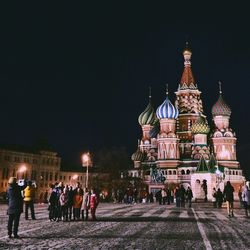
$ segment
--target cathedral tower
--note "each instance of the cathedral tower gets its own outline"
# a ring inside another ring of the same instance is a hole
[[[198,89],[197,85],[195,82],[191,68],[191,59],[192,53],[189,47],[187,42],[186,47],[183,52],[184,60],[184,68],[177,92],[175,92],[176,96],[176,105],[179,111],[179,115],[177,121],[177,134],[180,140],[180,153],[182,158],[191,159],[192,148],[191,150],[193,139],[193,135],[191,129],[192,126],[203,112],[202,100],[200,98],[201,93]]]
[[[166,97],[165,101],[157,108],[156,115],[160,122],[160,131],[157,138],[158,146],[158,158],[157,165],[160,167],[177,167],[179,158],[180,157],[179,152],[179,140],[175,132],[176,130],[176,119],[179,113],[177,108],[172,104],[168,97],[168,91],[167,89]]]
[[[215,155],[220,164],[223,165],[235,167],[238,167],[239,163],[236,160],[236,139],[235,134],[229,126],[229,122],[231,114],[231,110],[224,100],[223,100],[221,88],[221,84],[219,81],[219,97],[216,103],[213,105],[212,110],[213,119],[215,126],[215,130],[212,135],[212,141]]]

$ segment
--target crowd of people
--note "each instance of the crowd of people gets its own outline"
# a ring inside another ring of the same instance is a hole
[[[91,220],[96,220],[96,210],[100,200],[100,195],[93,187],[90,191],[87,188],[83,189],[79,183],[74,187],[65,185],[62,182],[53,184],[48,195],[48,206],[49,214],[48,216],[50,221],[71,221],[88,220],[90,210]],[[186,202],[189,208],[192,206],[193,192],[189,186],[186,190],[183,185],[174,187],[174,189],[168,188],[163,188],[154,194],[152,192],[149,194],[145,188],[138,192],[136,188],[129,187],[123,191],[120,189],[111,192],[111,198],[114,203],[136,204],[137,203],[152,203],[156,201],[161,205],[176,203],[176,207],[185,207]],[[25,207],[25,219],[28,220],[28,211],[31,210],[31,219],[35,221],[34,200],[36,187],[35,187],[30,180],[25,186],[21,187],[17,184],[17,180],[14,176],[9,179],[9,185],[7,190],[8,204],[8,208],[7,212],[8,216],[8,234],[9,238],[19,238],[18,231],[20,216],[23,211],[23,203]],[[234,216],[233,210],[234,194],[234,189],[229,180],[225,186],[223,192],[219,189],[214,188],[212,194],[212,200],[214,208],[221,208],[223,203],[226,202],[227,206],[227,211],[229,218]],[[241,203],[245,210],[245,215],[249,217],[250,199],[250,189],[246,184],[238,193]]]
[[[84,191],[78,182],[75,188],[71,186],[65,185],[62,182],[52,185],[48,198],[48,203],[49,217],[50,221],[63,221],[88,220],[88,214],[90,210],[92,220],[96,220],[96,209],[99,203],[99,199],[97,194],[93,188],[89,191],[86,187]],[[28,212],[30,209],[31,215],[31,219],[36,220],[34,206],[35,196],[35,192],[36,188],[30,180],[23,186],[18,185],[16,177],[10,177],[8,183],[9,185],[7,191],[8,207],[7,211],[8,217],[8,234],[9,238],[19,238],[18,232],[20,216],[23,211],[23,206],[25,206],[25,219],[28,220]]]
[[[96,209],[99,203],[99,199],[98,195],[93,188],[89,191],[88,188],[83,189],[79,182],[74,189],[72,186],[65,185],[61,182],[58,184],[52,185],[48,200],[49,204],[48,208],[49,212],[49,217],[50,221],[71,221],[84,220],[88,220],[89,209],[90,211],[92,220],[96,220]]]

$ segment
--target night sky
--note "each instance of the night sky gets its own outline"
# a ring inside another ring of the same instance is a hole
[[[231,127],[236,131],[238,155],[243,168],[249,168],[247,154],[250,149],[250,113],[249,109],[250,45],[249,21],[243,5],[238,9],[236,5],[218,6],[193,6],[187,2],[178,6],[166,5],[122,5],[119,0],[116,6],[105,1],[101,4],[58,4],[40,5],[36,3],[19,3],[20,5],[5,6],[1,8],[0,91],[1,120],[0,125],[0,142],[5,143],[31,145],[37,138],[46,137],[62,158],[75,164],[80,164],[80,153],[88,149],[94,151],[104,147],[125,146],[129,154],[133,153],[137,146],[137,139],[141,137],[141,130],[137,119],[148,103],[148,87],[152,86],[152,99],[155,110],[165,99],[165,83],[169,84],[170,97],[173,102],[183,69],[183,58],[182,53],[187,38],[193,53],[192,60],[192,70],[199,89],[202,93],[203,107],[211,125],[211,108],[218,97],[218,80],[222,82],[223,97],[232,110]]]

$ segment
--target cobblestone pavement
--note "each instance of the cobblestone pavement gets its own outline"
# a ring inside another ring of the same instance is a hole
[[[244,210],[239,208],[235,209],[235,218],[227,218],[225,208],[219,209],[213,209],[210,203],[199,203],[193,204],[193,208],[177,208],[172,205],[144,204],[127,205],[123,204],[101,203],[98,208],[97,213],[98,221],[60,222],[50,222],[48,219],[47,205],[41,204],[36,204],[35,208],[37,220],[24,220],[24,214],[21,215],[19,231],[20,239],[7,239],[7,226],[6,205],[0,205],[0,249],[238,249],[250,249],[250,219],[244,216]]]

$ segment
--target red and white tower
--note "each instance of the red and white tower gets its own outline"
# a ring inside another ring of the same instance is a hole
[[[191,60],[192,52],[188,47],[188,43],[186,43],[186,47],[183,52],[184,60],[184,69],[178,89],[175,93],[177,98],[176,101],[176,105],[179,111],[179,115],[177,121],[177,134],[180,140],[180,150],[181,158],[189,159],[191,158],[192,150],[193,135],[191,130],[192,126],[203,112],[202,101],[200,97],[201,92],[199,91],[196,83],[195,82],[191,68]]]
[[[176,130],[176,119],[179,113],[177,108],[172,104],[168,97],[168,91],[167,89],[166,97],[165,101],[157,108],[156,115],[160,122],[160,131],[157,138],[158,146],[158,158],[157,165],[162,168],[165,167],[176,167],[179,163],[179,157],[180,159],[179,150],[179,140],[175,132]]]
[[[223,165],[229,167],[237,167],[240,165],[236,159],[236,137],[234,132],[229,126],[229,122],[231,114],[231,110],[222,97],[221,84],[219,81],[219,97],[216,103],[213,105],[212,110],[213,120],[216,128],[212,135],[212,141],[215,155],[220,165]]]

